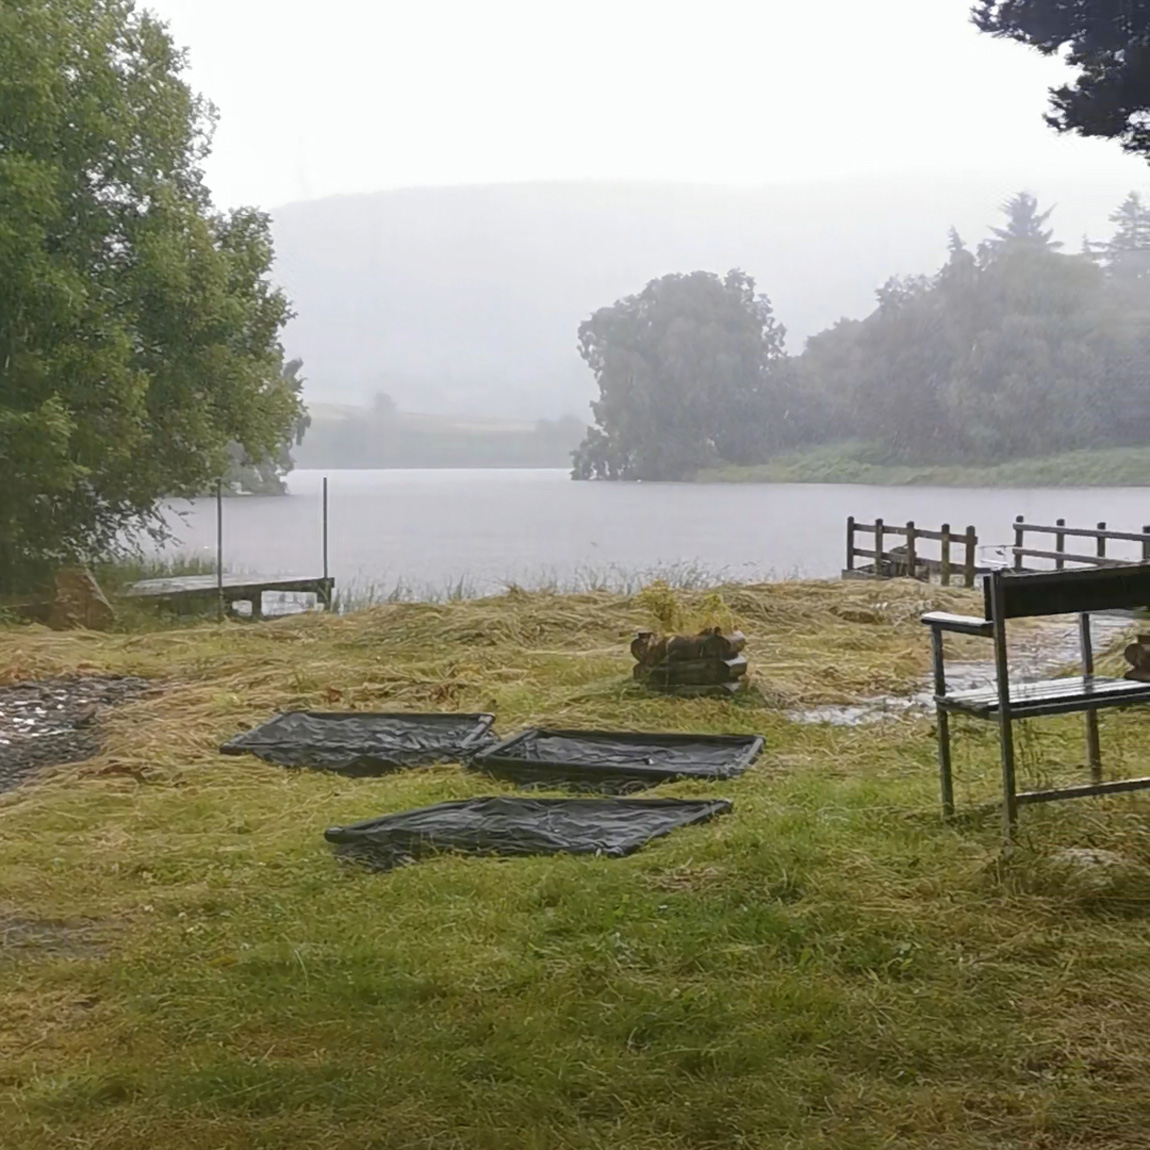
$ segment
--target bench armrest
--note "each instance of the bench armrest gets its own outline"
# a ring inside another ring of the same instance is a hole
[[[978,636],[989,637],[993,634],[993,624],[988,620],[977,617],[960,615],[943,612],[930,612],[921,617],[922,623],[938,630]]]

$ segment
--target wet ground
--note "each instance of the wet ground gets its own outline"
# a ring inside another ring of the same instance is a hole
[[[10,790],[18,785],[33,772],[43,767],[86,760],[98,754],[101,748],[100,721],[105,709],[139,698],[153,688],[149,682],[139,678],[111,676],[84,676],[37,681],[0,688],[0,791]]]
[[[1049,677],[1068,667],[1081,665],[1077,617],[1067,618],[1058,617],[1041,621],[1036,627],[1016,631],[1009,639],[1011,666],[1015,676],[1022,681]],[[833,704],[792,711],[787,717],[796,722],[851,726],[880,722],[914,713],[933,711],[933,675],[927,675],[909,695],[878,697],[847,705]],[[947,690],[956,691],[994,686],[995,671],[990,639],[986,642],[987,658],[980,660],[946,661]],[[1132,626],[1129,618],[1094,615],[1091,620],[1094,649],[1097,656],[1119,635]]]

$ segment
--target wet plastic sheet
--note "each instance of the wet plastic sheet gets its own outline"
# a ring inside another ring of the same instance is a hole
[[[532,729],[496,745],[482,749],[469,760],[473,767],[513,781],[522,786],[561,787],[619,793],[643,789],[673,779],[689,778],[723,780],[740,776],[760,753],[764,742],[761,736],[745,735],[648,734],[615,732]]]
[[[342,858],[362,862],[378,870],[387,870],[428,855],[448,851],[485,855],[595,854],[620,858],[677,828],[703,822],[732,808],[728,800],[620,799],[541,799],[501,796],[447,802],[327,830],[325,836]]]
[[[336,712],[295,712],[282,714],[253,730],[237,736],[220,747],[221,753],[233,755],[252,754],[277,765],[319,769],[359,776],[381,775],[398,769],[461,760],[495,740],[489,731],[494,720],[491,714]]]

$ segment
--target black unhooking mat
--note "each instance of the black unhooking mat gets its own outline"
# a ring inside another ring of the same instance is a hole
[[[530,729],[497,745],[480,749],[469,761],[472,767],[513,781],[522,786],[546,787],[559,786],[616,793],[644,789],[672,779],[689,778],[720,780],[741,776],[761,751],[764,738],[750,735],[646,734],[618,732]]]
[[[342,858],[363,862],[378,870],[386,870],[430,854],[453,851],[484,855],[596,854],[620,858],[677,828],[709,820],[732,809],[729,800],[619,799],[535,799],[502,796],[453,801],[326,830],[325,836]]]
[[[492,714],[335,712],[293,712],[280,715],[255,729],[238,735],[220,748],[221,753],[232,755],[251,754],[281,766],[314,768],[358,776],[380,775],[397,769],[460,760],[494,740],[489,731],[494,720]]]

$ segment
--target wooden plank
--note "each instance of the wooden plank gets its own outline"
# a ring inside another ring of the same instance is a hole
[[[1110,781],[1050,790],[1025,792],[1019,793],[1015,800],[1020,804],[1030,804],[1044,802],[1066,800],[1084,797],[1097,797],[1111,794],[1124,793],[1150,788],[1150,778],[1143,777],[1131,779]]]
[[[1093,529],[1066,527],[1063,519],[1054,526],[1039,525],[1021,522],[1016,524],[1023,531],[1088,538],[1102,537],[1106,539],[1136,542],[1150,542],[1150,531],[1145,529],[1140,533],[1124,532],[1111,530],[1101,527]]]
[[[973,588],[975,584],[976,566],[976,548],[978,539],[973,526],[968,525],[965,535],[964,544],[965,551],[964,558],[964,585],[968,588]]]
[[[1025,683],[1010,683],[1010,708],[1015,717],[1032,717],[1043,714],[1059,714],[1109,706],[1150,702],[1150,684],[1129,680],[1087,676],[1078,676]],[[987,719],[996,717],[999,712],[1000,700],[997,686],[951,693],[936,701],[948,709]]]
[[[879,519],[873,524],[869,524],[861,523],[856,521],[854,527],[856,532],[868,533],[873,535],[878,531],[885,535],[895,535],[906,536],[906,528],[892,525],[887,525],[883,520]]]
[[[214,596],[221,592],[234,598],[240,598],[243,593],[259,593],[265,591],[318,591],[326,581],[320,576],[272,576],[228,575],[218,578],[214,575],[178,577],[140,581],[130,586],[121,593],[124,598],[170,598]]]
[[[1092,613],[1117,608],[1150,607],[1150,565],[1131,564],[1058,571],[1017,574],[1006,572],[994,573],[984,589],[986,616],[991,617],[989,583],[997,577],[1003,584],[1005,619],[1058,614]]]
[[[1029,557],[1054,559],[1057,563],[1074,562],[1089,565],[1095,567],[1117,567],[1138,565],[1132,560],[1111,559],[1096,555],[1081,555],[1059,551],[1048,551],[1029,548],[1013,548],[1014,555]],[[1061,565],[1055,570],[1062,570]]]
[[[904,556],[895,554],[889,551],[878,552],[873,550],[855,548],[855,555],[868,558],[873,558],[877,560],[880,557],[893,563],[898,563],[904,561]]]
[[[925,625],[938,629],[951,632],[988,637],[993,633],[993,625],[991,621],[973,616],[967,616],[943,612],[931,612],[922,615],[920,621]]]

